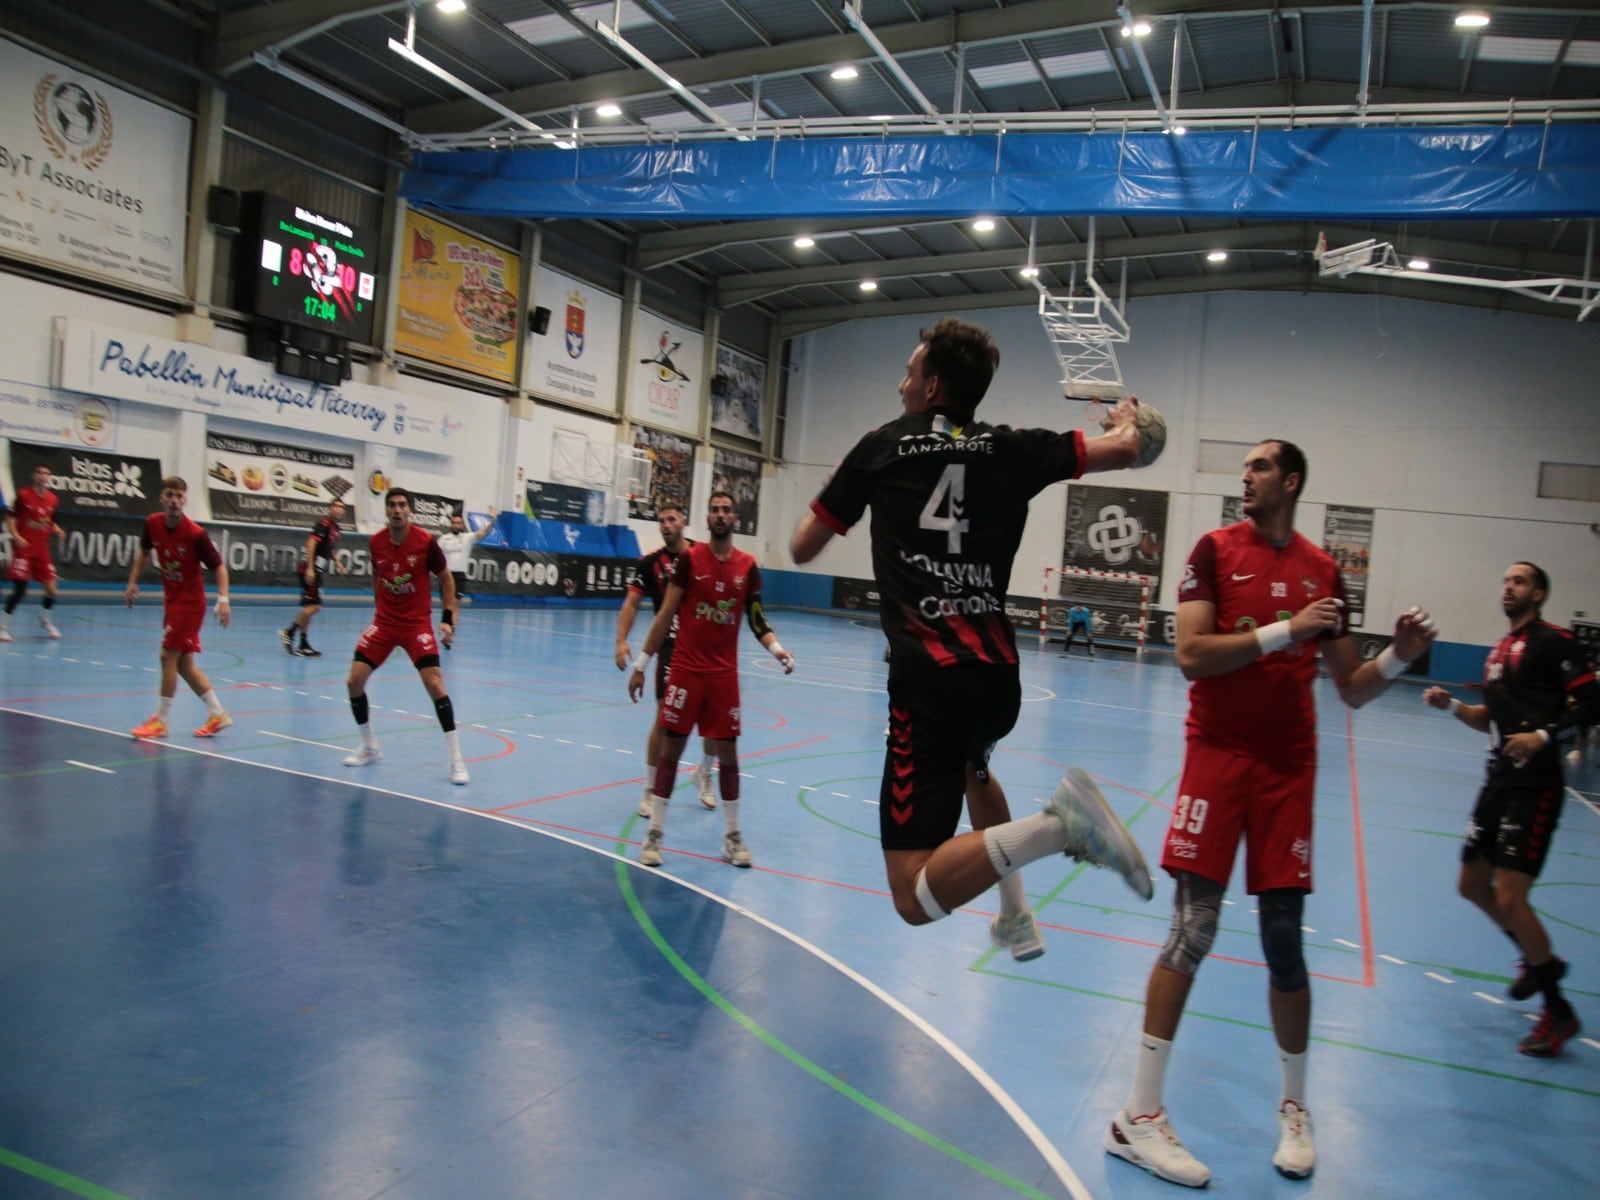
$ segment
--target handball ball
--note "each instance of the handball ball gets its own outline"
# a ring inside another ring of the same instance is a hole
[[[1139,448],[1134,467],[1139,468],[1147,467],[1157,460],[1163,451],[1167,438],[1167,427],[1164,418],[1156,408],[1144,402],[1136,402],[1136,425],[1139,435]]]

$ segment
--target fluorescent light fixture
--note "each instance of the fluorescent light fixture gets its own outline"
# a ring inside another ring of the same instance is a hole
[[[875,292],[878,288],[878,284],[876,280],[870,279],[865,279],[859,282],[859,289],[864,292]]]
[[[620,116],[622,111],[619,105],[613,102],[604,102],[596,107],[595,111],[597,116],[604,118],[612,118]]]
[[[1124,25],[1120,31],[1123,38],[1148,36],[1153,28],[1147,20],[1135,20],[1132,25]]]
[[[460,13],[465,10],[467,6],[465,0],[437,0],[436,9],[439,13],[450,14]]]
[[[985,217],[974,220],[972,227],[975,231],[982,233],[992,232],[995,227],[995,223],[993,219]]]
[[[1038,65],[1049,78],[1061,78],[1078,77],[1111,72],[1114,68],[1109,53],[1102,48],[1088,51],[1071,53],[1041,58]]]
[[[816,244],[814,239],[809,236],[802,235],[794,239],[793,244],[794,248],[803,250],[812,248]]]
[[[857,67],[853,64],[846,63],[835,67],[830,74],[831,78],[838,81],[844,81],[856,79],[859,73]]]
[[[995,88],[1025,84],[1036,84],[1040,82],[1040,73],[1031,60],[1025,59],[1015,62],[968,68],[974,82],[983,88]]]
[[[1171,126],[1170,133],[1175,136],[1184,136],[1187,132],[1186,126],[1179,124]]]
[[[1411,270],[1420,271],[1427,271],[1431,269],[1431,264],[1429,260],[1418,257],[1410,259],[1407,263],[1407,268]]]
[[[1229,256],[1227,250],[1218,249],[1209,252],[1206,257],[1208,262],[1219,263],[1227,260]]]
[[[876,114],[868,116],[867,120],[886,122],[893,120],[893,116],[889,114]]]
[[[1036,278],[1040,272],[1038,267],[1029,265],[1021,268],[1020,274],[1025,278]]]
[[[563,150],[572,150],[576,147],[572,141],[564,139],[557,139],[554,144],[556,148]]]
[[[1492,22],[1489,13],[1478,11],[1463,11],[1455,17],[1454,23],[1457,28],[1468,29],[1478,29],[1486,27]]]

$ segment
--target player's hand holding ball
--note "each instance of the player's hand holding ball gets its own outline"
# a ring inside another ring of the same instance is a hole
[[[1146,467],[1157,461],[1164,449],[1167,438],[1167,426],[1162,414],[1152,405],[1141,402],[1134,396],[1126,396],[1111,409],[1102,425],[1107,433],[1113,433],[1131,424],[1137,432],[1138,443],[1135,461],[1130,465],[1134,468]]]

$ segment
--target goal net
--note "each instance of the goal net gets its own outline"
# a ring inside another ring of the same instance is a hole
[[[1147,639],[1153,578],[1142,574],[1106,572],[1076,567],[1048,567],[1044,569],[1040,613],[1040,633],[1047,640],[1064,640],[1069,626],[1069,609],[1080,605],[1089,609],[1091,630],[1097,643],[1130,644],[1141,654]]]

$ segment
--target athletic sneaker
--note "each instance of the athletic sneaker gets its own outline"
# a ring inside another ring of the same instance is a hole
[[[1152,1116],[1130,1117],[1125,1109],[1114,1115],[1103,1143],[1106,1152],[1138,1166],[1167,1181],[1194,1188],[1206,1188],[1210,1179],[1209,1169],[1194,1156],[1176,1135],[1164,1109]]]
[[[450,781],[453,785],[462,786],[470,782],[470,776],[464,761],[460,757],[452,760],[450,768]]]
[[[734,831],[725,835],[722,845],[721,858],[735,867],[748,868],[752,865],[753,859],[750,849],[743,843],[740,831]]]
[[[1568,964],[1558,957],[1552,956],[1551,963],[1555,965],[1550,979],[1543,979],[1523,960],[1518,961],[1519,973],[1507,989],[1508,996],[1513,1000],[1520,1001],[1528,999],[1540,991],[1546,982],[1559,982],[1567,974]]]
[[[696,772],[696,777],[699,799],[703,806],[708,809],[715,809],[717,801],[716,794],[713,786],[712,773],[708,763],[702,762]]]
[[[144,739],[164,738],[168,736],[168,725],[159,715],[153,715],[142,724],[130,731],[132,737]]]
[[[1557,1056],[1565,1043],[1578,1033],[1581,1027],[1575,1012],[1569,1012],[1564,1018],[1556,1018],[1546,1009],[1541,1015],[1533,1030],[1519,1043],[1519,1050],[1524,1055],[1540,1058],[1551,1058]]]
[[[368,766],[376,763],[382,759],[382,751],[376,746],[371,746],[363,744],[343,760],[345,766],[352,767]]]
[[[52,640],[58,640],[62,637],[59,629],[53,624],[47,616],[41,614],[39,620],[44,638]]]
[[[659,867],[662,863],[662,831],[651,829],[648,833],[640,851],[639,860],[641,864],[650,867]]]
[[[297,652],[298,656],[307,657],[321,657],[321,652],[307,643],[301,645]]]
[[[225,711],[210,716],[203,725],[192,732],[195,737],[210,738],[233,724],[233,719]]]
[[[296,652],[294,645],[294,640],[292,626],[290,629],[280,630],[279,635],[280,641],[288,655],[294,656]]]
[[[1067,832],[1066,856],[1117,871],[1134,891],[1147,901],[1153,897],[1153,884],[1142,854],[1095,784],[1081,768],[1072,767],[1045,805],[1046,811],[1054,813],[1063,823]]]
[[[8,628],[0,625],[0,643],[9,643],[13,642],[13,638]]]
[[[1293,1100],[1284,1100],[1279,1113],[1280,1136],[1272,1162],[1279,1174],[1291,1179],[1306,1179],[1313,1173],[1316,1159],[1311,1116],[1307,1110]]]
[[[989,925],[990,938],[997,947],[1009,949],[1014,960],[1020,962],[1030,961],[1043,955],[1046,947],[1031,910],[1025,910],[1013,918],[996,917]]]

